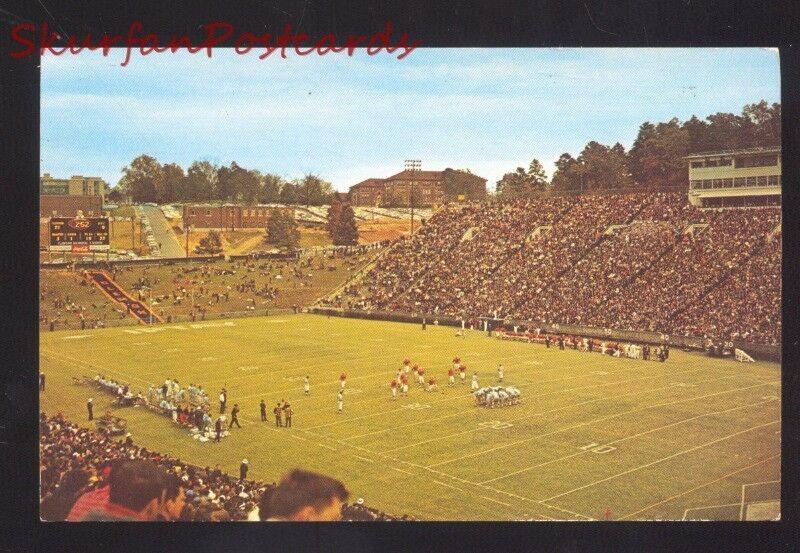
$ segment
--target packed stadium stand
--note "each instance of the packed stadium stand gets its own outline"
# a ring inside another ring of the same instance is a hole
[[[41,498],[40,517],[46,521],[77,521],[84,520],[79,513],[82,502],[97,508],[100,504],[93,496],[108,490],[115,461],[142,459],[154,462],[166,474],[171,475],[175,482],[185,493],[182,509],[167,519],[160,515],[159,520],[201,521],[208,522],[248,520],[263,493],[275,487],[275,483],[269,483],[251,479],[237,478],[222,471],[218,465],[214,468],[196,466],[174,457],[135,445],[129,436],[123,441],[99,432],[80,427],[59,414],[49,416],[41,412],[39,428]],[[365,505],[360,501],[342,506],[342,520],[365,521],[415,520],[412,517],[390,515]]]
[[[479,317],[506,318],[540,324],[571,324],[610,329],[653,331],[677,335],[739,340],[772,345],[780,344],[780,280],[781,264],[780,207],[703,210],[689,204],[686,193],[673,192],[640,193],[536,198],[443,207],[414,236],[401,238],[381,256],[371,268],[345,288],[343,294],[325,301],[324,305],[354,309],[416,313],[472,319]]]

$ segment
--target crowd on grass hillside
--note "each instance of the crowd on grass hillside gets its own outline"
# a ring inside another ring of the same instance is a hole
[[[47,521],[147,520],[185,521],[306,520],[411,520],[408,516],[396,517],[366,506],[361,499],[351,504],[346,502],[349,494],[340,482],[325,476],[298,470],[293,471],[277,482],[267,483],[248,478],[249,460],[243,460],[238,477],[227,474],[218,465],[202,467],[135,445],[129,436],[123,441],[69,422],[60,414],[49,416],[42,412],[40,419],[40,517]]]
[[[364,249],[351,252],[321,252],[299,260],[278,261],[265,259],[225,260],[182,263],[170,262],[145,265],[110,265],[104,269],[114,281],[133,298],[149,305],[151,300],[156,314],[166,321],[204,320],[225,313],[285,309],[310,303],[355,273],[373,256],[375,251]],[[114,319],[130,318],[124,306],[109,299],[86,278],[81,271],[49,271],[42,271],[40,291],[40,327],[53,330],[98,328],[112,323]]]
[[[780,207],[704,210],[691,206],[685,193],[669,192],[520,199],[507,203],[491,202],[441,209],[412,237],[401,240],[385,252],[362,280],[351,282],[329,306],[380,311],[396,311],[473,320],[483,316],[528,321],[537,324],[573,324],[625,330],[640,330],[724,340],[734,339],[773,345],[780,343],[780,235],[772,232],[781,225]]]

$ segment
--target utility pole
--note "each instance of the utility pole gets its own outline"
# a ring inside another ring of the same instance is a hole
[[[185,223],[186,245],[186,259],[190,258],[189,257],[189,234],[191,226],[184,218]]]
[[[420,171],[421,165],[421,160],[405,160],[405,169],[410,172],[410,199],[411,215],[411,233],[413,236],[414,228],[414,214],[415,192],[415,186],[416,174]]]

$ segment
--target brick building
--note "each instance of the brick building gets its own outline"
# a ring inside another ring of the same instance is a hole
[[[189,224],[193,228],[228,230],[234,230],[238,228],[265,228],[271,212],[277,208],[276,206],[264,205],[243,206],[239,205],[202,205],[183,205],[183,217],[184,225]],[[290,209],[294,208],[279,208],[283,209]]]
[[[486,184],[487,180],[467,172],[447,168],[443,171],[415,171],[405,170],[386,178],[369,178],[350,187],[350,200],[353,205],[360,206],[407,207],[411,205],[411,191],[414,190],[414,206],[427,207],[453,201],[466,200],[480,200],[486,197]]]
[[[89,195],[46,195],[40,195],[40,217],[75,217],[80,210],[85,217],[102,215],[103,201],[101,196]]]

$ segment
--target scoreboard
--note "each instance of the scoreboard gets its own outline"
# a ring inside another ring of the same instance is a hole
[[[73,218],[61,217],[52,217],[49,222],[49,251],[79,252],[104,251],[110,250],[109,235],[109,219],[105,217],[90,217],[86,218],[80,217]]]

